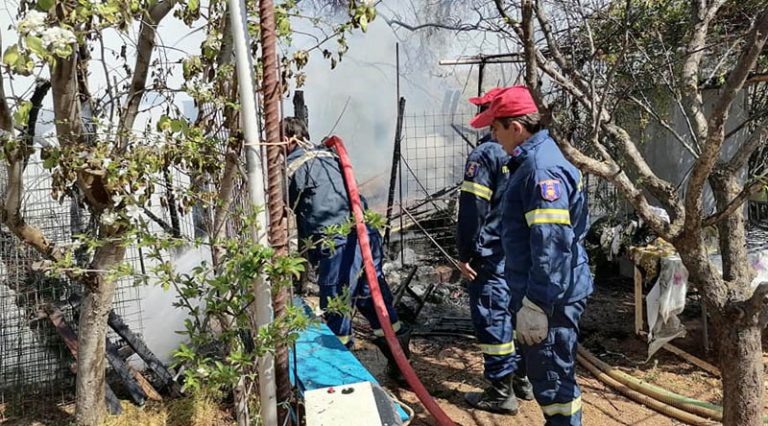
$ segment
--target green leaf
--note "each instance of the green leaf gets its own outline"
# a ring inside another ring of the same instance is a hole
[[[20,56],[18,45],[15,44],[8,47],[3,55],[3,63],[7,65],[11,66],[15,65],[18,60]]]
[[[198,11],[199,9],[199,0],[189,0],[188,3],[188,5],[189,11],[194,13]]]
[[[368,20],[368,18],[364,15],[362,15],[359,19],[359,21],[360,27],[363,32],[367,32]]]
[[[44,58],[48,56],[48,53],[45,47],[43,46],[41,38],[34,36],[26,36],[25,39],[26,46],[34,53],[41,58]]]
[[[42,11],[47,11],[51,9],[55,4],[55,0],[38,0],[36,7]]]
[[[168,116],[164,115],[162,116],[161,116],[157,124],[157,127],[158,131],[169,130],[171,129],[171,120]]]
[[[32,107],[32,103],[29,101],[23,101],[16,110],[13,114],[14,124],[21,127],[26,127],[28,123],[29,119],[29,113]]]

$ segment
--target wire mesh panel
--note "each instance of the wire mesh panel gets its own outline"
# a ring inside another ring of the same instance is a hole
[[[402,168],[404,192],[403,199],[410,202],[425,199],[440,191],[458,184],[462,181],[466,158],[478,138],[478,132],[466,125],[473,116],[468,114],[437,114],[412,115],[404,117],[404,136],[402,154]]]
[[[454,235],[456,222],[457,190],[463,179],[466,158],[478,139],[479,133],[466,125],[473,116],[468,112],[464,114],[427,113],[405,116],[404,121],[400,177],[402,184],[400,219],[402,223],[404,248],[409,246],[418,252],[433,251],[437,245],[450,254],[454,252]],[[397,228],[400,222],[396,221],[392,225]]]
[[[65,401],[73,398],[74,376],[69,369],[74,360],[45,313],[46,306],[53,306],[60,310],[68,324],[76,331],[77,325],[77,307],[82,291],[80,285],[63,278],[51,277],[34,267],[42,258],[39,253],[21,241],[2,225],[0,229],[0,403],[12,403],[38,395]],[[25,184],[21,210],[26,222],[40,230],[47,239],[57,246],[65,246],[73,243],[75,235],[85,232],[89,219],[88,212],[67,196],[60,202],[51,198],[51,181],[48,173],[39,162],[32,160],[23,171]],[[133,279],[123,279],[118,284],[113,309],[137,332],[141,332],[141,310],[138,291],[133,285]],[[0,166],[0,190],[4,193],[8,183],[4,162]],[[138,252],[130,250],[125,260],[133,264],[139,264]]]

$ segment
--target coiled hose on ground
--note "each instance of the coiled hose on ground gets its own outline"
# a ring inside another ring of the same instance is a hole
[[[712,420],[717,421],[722,421],[722,408],[716,405],[683,396],[646,382],[615,368],[600,360],[580,344],[577,353],[577,360],[594,375],[599,379],[635,401],[640,402],[654,409],[684,422],[697,425],[702,424],[713,424]]]

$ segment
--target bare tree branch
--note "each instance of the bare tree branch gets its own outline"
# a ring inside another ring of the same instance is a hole
[[[535,35],[533,17],[533,0],[523,0],[522,5],[522,14],[523,18],[522,33],[522,38],[526,63],[526,71],[525,80],[528,87],[534,94],[534,98],[537,102],[539,110],[544,111],[546,107],[543,102],[543,97],[541,93],[538,66],[536,56],[535,41],[534,39]]]
[[[34,248],[50,260],[59,260],[62,251],[56,249],[53,243],[46,238],[41,230],[26,223],[21,211],[21,207],[24,190],[24,169],[28,159],[32,152],[31,147],[39,112],[43,101],[51,86],[50,82],[44,81],[37,84],[30,100],[32,104],[21,142],[14,149],[7,153],[7,185],[0,217],[5,225],[20,239]]]
[[[413,25],[406,23],[396,19],[384,19],[391,26],[398,26],[406,29],[410,31],[416,31],[427,28],[436,28],[460,32],[480,30],[481,28],[479,22],[475,24],[461,24],[453,25],[437,23],[428,23]]]
[[[139,111],[139,106],[146,90],[146,83],[152,56],[156,43],[155,39],[157,26],[160,22],[175,5],[178,0],[165,0],[154,5],[142,20],[140,29],[139,38],[136,48],[137,55],[127,102],[122,112],[118,129],[118,152],[127,148],[128,136],[133,128],[134,123]]]
[[[683,65],[681,75],[682,89],[685,99],[686,110],[693,120],[693,125],[695,136],[694,142],[698,144],[703,143],[708,133],[707,120],[703,108],[703,100],[699,86],[699,75],[701,61],[704,55],[704,50],[710,23],[725,0],[713,0],[711,5],[707,7],[706,0],[693,0],[693,4],[695,21],[693,33],[686,48],[686,59]]]
[[[686,228],[691,229],[697,225],[701,219],[702,205],[703,201],[701,195],[708,176],[710,175],[718,159],[725,136],[725,125],[731,107],[733,103],[755,65],[758,57],[762,51],[768,37],[768,11],[764,11],[757,19],[750,31],[740,57],[729,76],[721,95],[706,124],[708,131],[705,145],[702,150],[702,154],[696,162],[688,184],[685,203],[689,216],[686,221]]]
[[[21,203],[23,191],[23,160],[20,155],[13,155],[8,158],[7,173],[8,179],[3,209],[0,213],[2,217],[2,221],[9,229],[14,234],[21,240],[34,248],[48,259],[53,260],[57,260],[61,258],[61,253],[55,249],[55,245],[44,236],[40,229],[29,225],[25,221],[21,213]]]
[[[694,149],[683,137],[646,102],[641,100],[634,96],[630,95],[628,99],[640,107],[650,115],[676,139],[694,158],[698,158],[699,154]]]
[[[146,216],[151,220],[161,227],[164,231],[175,238],[181,237],[176,231],[173,226],[172,226],[163,219],[154,214],[149,208],[143,206],[143,211]]]
[[[651,206],[641,189],[637,187],[629,176],[613,162],[599,162],[584,154],[571,143],[557,133],[556,128],[550,129],[551,134],[566,157],[581,170],[604,178],[614,183],[626,196],[638,213],[660,237],[669,240],[674,238],[676,230],[663,220],[651,210]]]
[[[746,165],[750,157],[755,151],[768,142],[768,122],[763,122],[758,128],[754,130],[747,141],[741,145],[741,146],[729,161],[726,166],[726,171],[730,173],[736,173]]]
[[[703,227],[711,226],[734,213],[739,208],[753,195],[759,192],[762,188],[766,186],[765,180],[767,176],[760,176],[762,177],[756,178],[754,182],[748,185],[722,210],[704,219],[702,223]]]

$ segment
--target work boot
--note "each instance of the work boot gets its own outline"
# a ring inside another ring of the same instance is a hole
[[[512,386],[516,397],[526,401],[530,401],[534,399],[533,387],[527,376],[523,375],[513,375],[512,380]]]
[[[375,338],[373,342],[380,350],[387,360],[387,366],[386,373],[389,378],[393,380],[402,387],[407,387],[407,383],[402,375],[384,336]],[[403,327],[396,336],[399,343],[407,360],[411,358],[410,344],[411,332],[409,328]]]
[[[483,392],[469,392],[464,395],[466,401],[473,407],[482,410],[497,413],[515,415],[518,411],[518,403],[514,393],[512,384],[513,380],[509,375],[498,380],[490,380],[490,387],[486,388]]]

